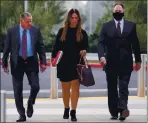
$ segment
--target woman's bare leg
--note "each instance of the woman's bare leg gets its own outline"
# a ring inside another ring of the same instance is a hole
[[[69,108],[70,94],[70,87],[71,83],[69,82],[61,82],[62,88],[62,94],[64,105],[65,108]]]
[[[71,90],[72,88],[71,95],[71,104],[72,110],[76,110],[79,97],[79,87],[80,85],[78,80],[76,79],[77,80],[72,80],[71,83]]]

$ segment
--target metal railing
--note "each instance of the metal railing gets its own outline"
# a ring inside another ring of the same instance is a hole
[[[51,67],[53,66],[50,67],[51,69],[50,75],[51,73],[50,77],[51,79],[50,83],[51,81],[51,85],[50,88],[51,86],[50,91],[50,98],[53,99],[57,99],[58,97],[58,85],[57,72],[56,67]]]
[[[88,61],[89,60],[94,61],[98,61],[98,54],[96,53],[87,53],[86,57]],[[49,52],[46,53],[46,58],[49,59],[51,58],[51,53]],[[0,53],[0,59],[2,59],[3,55],[3,53]],[[134,54],[133,55],[133,61],[135,61]],[[147,55],[145,54],[140,54],[143,55]],[[146,60],[147,62],[147,58],[146,56]]]
[[[1,121],[0,122],[6,122],[6,92],[3,90],[2,89],[0,93],[1,97],[0,99],[1,103],[1,107],[0,105],[1,111],[1,119],[0,117]]]
[[[147,82],[146,84],[147,80],[147,67],[148,69],[147,64],[147,55],[146,54],[142,54],[141,57],[142,61],[141,68],[138,72],[138,85],[137,96],[142,97],[144,97],[146,94],[146,88],[147,90],[146,86]]]
[[[137,96],[141,97],[145,97],[146,93],[146,88],[147,90],[146,86],[147,78],[147,54],[141,54],[142,64],[141,63],[141,68],[138,72],[138,85],[137,92]],[[51,67],[51,90],[50,88],[51,92],[50,98],[51,97],[53,99],[57,99],[58,97],[58,81],[56,75],[57,74],[56,67]]]

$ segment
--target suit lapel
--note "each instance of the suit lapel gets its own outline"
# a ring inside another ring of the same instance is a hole
[[[19,50],[20,46],[20,42],[21,40],[20,33],[20,25],[17,25],[16,28],[16,44]]]
[[[124,20],[123,29],[122,36],[126,36],[124,35],[129,32],[128,31],[127,29],[129,29],[127,27],[128,25],[126,20]]]
[[[117,31],[115,21],[113,19],[111,22],[112,27],[111,25],[111,30],[113,31],[113,35],[117,35]]]

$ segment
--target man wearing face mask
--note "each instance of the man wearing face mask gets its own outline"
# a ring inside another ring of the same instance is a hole
[[[102,29],[100,35],[98,47],[98,53],[99,59],[102,65],[104,66],[105,70],[107,83],[108,93],[108,103],[109,111],[111,115],[111,119],[118,119],[118,114],[120,113],[119,121],[120,120],[124,120],[130,115],[129,110],[127,105],[128,103],[128,94],[129,94],[128,90],[128,86],[133,68],[133,60],[132,53],[134,54],[135,58],[136,67],[135,67],[137,72],[141,68],[141,64],[140,47],[138,38],[136,32],[136,24],[130,21],[123,19],[124,15],[124,6],[121,4],[115,4],[114,8],[113,9],[113,20],[110,21],[103,24]],[[118,96],[117,83],[119,84],[119,94]]]

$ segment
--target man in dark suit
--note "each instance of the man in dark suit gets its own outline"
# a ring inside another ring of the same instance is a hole
[[[121,4],[116,4],[114,7],[113,11],[113,15],[114,19],[110,21],[103,24],[99,40],[98,53],[99,59],[101,63],[104,67],[106,74],[107,85],[108,91],[108,102],[109,110],[111,115],[111,119],[118,119],[118,113],[120,113],[120,117],[119,120],[125,120],[129,115],[129,111],[127,106],[128,102],[128,94],[129,94],[128,90],[128,86],[133,68],[133,64],[132,49],[135,56],[136,70],[137,71],[141,68],[141,64],[140,47],[136,32],[136,24],[130,21],[123,19],[124,13],[124,6]],[[118,95],[117,84],[119,84],[119,97]]]
[[[4,49],[2,61],[2,65],[4,70],[4,72],[8,73],[9,72],[8,67],[8,57],[10,52],[10,60],[11,70],[13,85],[15,101],[18,113],[20,114],[20,118],[16,121],[19,122],[26,121],[25,109],[23,105],[23,98],[22,94],[23,86],[23,79],[24,73],[26,73],[29,83],[31,87],[30,96],[28,100],[27,115],[28,117],[32,117],[33,111],[33,105],[35,104],[35,100],[40,88],[39,83],[39,78],[38,74],[39,70],[38,63],[38,59],[37,52],[39,55],[41,66],[41,72],[45,71],[46,67],[46,59],[44,46],[41,33],[39,29],[39,28],[36,27],[32,25],[32,16],[30,13],[26,12],[20,15],[20,24],[12,27],[7,30],[6,40],[5,41],[4,45]]]

